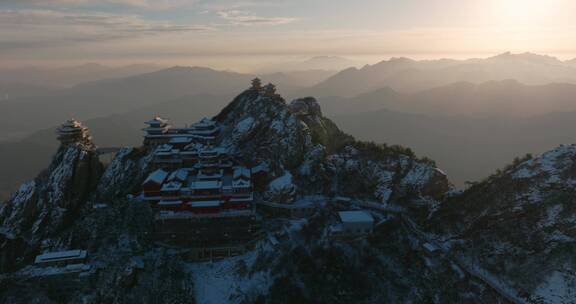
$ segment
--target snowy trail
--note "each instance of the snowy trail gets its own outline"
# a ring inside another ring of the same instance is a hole
[[[525,300],[518,296],[517,292],[508,286],[504,286],[502,282],[497,282],[493,276],[481,272],[479,267],[473,267],[461,259],[451,254],[448,249],[441,244],[430,238],[421,230],[417,226],[411,219],[404,215],[400,214],[402,221],[407,229],[415,234],[418,238],[435,246],[441,250],[445,255],[445,257],[465,271],[471,276],[481,281],[491,288],[504,298],[515,304],[530,304]]]

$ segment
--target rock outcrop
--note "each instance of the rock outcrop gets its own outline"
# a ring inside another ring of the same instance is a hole
[[[23,263],[29,261],[33,254],[42,246],[46,245],[50,239],[58,238],[59,234],[74,222],[94,190],[102,172],[102,166],[98,159],[95,147],[90,141],[83,140],[82,142],[70,143],[60,146],[49,167],[35,179],[24,184],[17,190],[9,200],[0,206],[0,235],[0,246],[4,248],[0,252],[0,258],[7,267],[2,267],[16,269]]]
[[[4,229],[13,234],[20,235],[33,242],[38,241],[53,235],[73,219],[77,212],[81,209],[98,182],[102,170],[102,166],[99,161],[95,149],[92,145],[78,143],[61,147],[57,152],[49,168],[34,180],[26,183],[19,188],[9,201],[4,204],[0,210],[0,221]]]

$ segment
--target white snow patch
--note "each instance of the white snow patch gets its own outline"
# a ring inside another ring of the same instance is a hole
[[[574,278],[569,277],[567,274],[558,271],[554,271],[549,278],[534,291],[535,295],[544,298],[544,303],[551,304],[563,304],[574,303],[574,299],[576,299],[576,290],[574,287]]]
[[[258,272],[251,275],[238,273],[237,264],[242,261],[246,263],[248,270],[254,262],[257,256],[257,251],[253,251],[242,256],[224,259],[219,261],[189,264],[188,268],[193,278],[196,297],[196,302],[204,304],[222,304],[226,303],[233,304],[240,303],[243,297],[253,294],[260,294],[266,291],[269,287],[272,281],[267,272]]]
[[[285,174],[273,180],[269,185],[270,190],[281,190],[292,186],[293,185],[292,180],[292,175],[289,171],[285,171]]]
[[[563,210],[563,206],[559,204],[560,205],[555,205],[547,209],[547,214],[546,218],[542,219],[541,224],[540,222],[541,227],[546,227],[551,226],[556,224],[559,215],[562,211]]]
[[[33,195],[36,188],[36,184],[34,180],[25,183],[21,185],[17,191],[13,196],[11,200],[13,204],[18,205],[27,201],[31,199]]]
[[[255,121],[253,117],[247,117],[237,123],[234,129],[233,134],[234,137],[241,137],[246,136],[244,135],[248,133],[254,128],[255,122]]]

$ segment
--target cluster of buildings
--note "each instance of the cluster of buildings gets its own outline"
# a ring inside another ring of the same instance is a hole
[[[191,218],[198,217],[237,216],[243,214],[251,214],[253,199],[251,170],[243,166],[234,166],[226,167],[214,166],[206,167],[200,162],[198,166],[181,168],[170,171],[159,169],[151,173],[142,185],[143,193],[143,199],[149,202],[159,211],[158,218],[163,219],[187,217]]]
[[[200,143],[207,144],[213,142],[220,131],[216,122],[210,119],[205,118],[191,125],[180,128],[175,128],[171,126],[167,120],[160,117],[156,117],[144,123],[148,126],[142,130],[145,130],[144,143],[147,146],[156,146],[166,144],[180,146],[184,146],[191,143]],[[270,83],[266,85],[262,86],[260,78],[255,78],[252,82],[251,90],[257,91],[264,96],[270,97],[277,96],[275,85]]]
[[[212,146],[219,131],[217,123],[209,119],[205,118],[189,127],[180,129],[176,128],[171,128],[166,120],[157,117],[146,123],[150,126],[145,129],[145,143],[150,146],[154,146],[153,166],[156,170],[151,173],[142,184],[143,199],[151,204],[158,212],[157,219],[218,217],[247,215],[251,215],[253,211],[253,170],[243,165],[224,148]],[[255,169],[256,177],[264,172]]]
[[[146,123],[144,139],[145,145],[154,150],[152,164],[154,169],[142,183],[142,199],[150,204],[155,211],[155,233],[159,241],[187,245],[192,249],[191,258],[200,260],[239,254],[244,252],[246,243],[253,239],[259,224],[255,217],[253,185],[255,180],[261,179],[266,172],[260,167],[249,168],[229,152],[226,148],[213,146],[220,131],[217,122],[206,118],[186,128],[172,128],[167,120],[157,117]]]

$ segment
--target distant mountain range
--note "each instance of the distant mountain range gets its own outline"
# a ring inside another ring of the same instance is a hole
[[[255,72],[258,74],[262,74],[282,72],[306,71],[311,70],[319,70],[335,72],[341,70],[352,67],[359,67],[365,64],[363,62],[342,57],[336,56],[316,56],[311,58],[298,61],[298,60],[275,63],[266,65]]]
[[[338,71],[314,69],[309,70],[294,71],[282,72],[278,72],[266,74],[258,75],[267,82],[278,84],[279,88],[285,91],[287,85],[291,90],[295,90],[315,85],[325,80],[331,76],[337,73]],[[289,89],[289,93],[294,93]]]
[[[53,126],[57,122],[73,117],[83,120],[131,111],[154,104],[184,96],[214,92],[224,95],[229,94],[245,87],[250,80],[252,76],[236,73],[215,71],[207,68],[195,68],[176,67],[172,68],[125,78],[103,80],[79,85],[48,96],[30,97],[15,99],[0,103],[0,112],[9,114],[0,123],[1,132],[0,136],[8,134],[24,134]]]
[[[546,84],[556,82],[576,83],[576,66],[573,61],[562,61],[553,57],[529,53],[519,54],[504,53],[500,55],[484,59],[453,60],[449,59],[416,61],[408,58],[394,58],[360,68],[351,68],[344,70],[324,81],[304,91],[306,95],[323,96],[354,96],[384,87],[390,87],[395,90],[405,92],[414,92],[458,82],[480,83],[490,81],[513,79],[526,84]]]
[[[95,63],[88,63],[83,65],[55,68],[25,67],[21,68],[6,68],[0,69],[0,83],[16,83],[31,84],[40,86],[57,87],[67,87],[86,82],[110,78],[116,78],[127,77],[140,74],[147,73],[162,69],[161,66],[154,64],[138,64],[116,67],[107,66]]]
[[[127,77],[106,79],[80,84],[70,88],[58,90],[48,90],[49,94],[39,95],[26,95],[19,98],[13,98],[0,102],[0,112],[12,114],[0,122],[0,139],[20,137],[35,131],[53,126],[55,122],[59,122],[71,117],[83,120],[131,111],[151,105],[190,95],[212,94],[216,92],[226,100],[232,97],[233,93],[245,88],[255,76],[227,71],[221,71],[200,67],[173,67],[153,72]],[[310,85],[330,76],[327,72],[310,70],[306,71],[260,75],[264,83],[271,81],[277,84],[281,93],[292,97],[296,91],[300,91],[304,85]]]
[[[0,102],[4,102],[19,98],[25,97],[42,96],[46,96],[54,94],[59,91],[57,88],[45,86],[31,84],[17,83],[0,83]]]
[[[336,97],[324,97],[320,99],[326,113],[334,115],[365,112],[383,109],[408,113],[442,116],[459,115],[477,117],[506,116],[515,117],[538,115],[554,112],[576,111],[576,84],[562,83],[553,83],[542,85],[526,85],[514,80],[504,80],[481,83],[459,82],[414,93],[401,93],[390,88],[386,87],[350,98]]]

